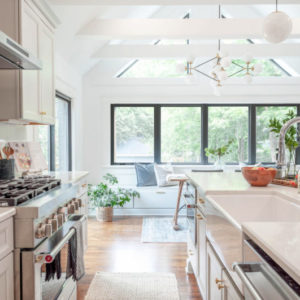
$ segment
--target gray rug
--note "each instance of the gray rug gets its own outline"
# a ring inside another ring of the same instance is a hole
[[[187,221],[185,217],[178,218],[178,223],[180,227],[180,230],[176,231],[173,228],[173,217],[143,217],[142,238],[142,242],[147,243],[159,243],[182,242],[187,242],[187,229],[188,231]]]
[[[84,300],[180,300],[175,274],[171,273],[111,273],[97,272],[90,286],[87,294]]]

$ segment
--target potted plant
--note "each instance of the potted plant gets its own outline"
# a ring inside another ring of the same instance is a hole
[[[101,182],[97,185],[94,186],[90,184],[88,188],[88,195],[92,204],[96,209],[96,213],[97,219],[103,221],[107,222],[111,222],[113,217],[113,208],[116,206],[122,207],[133,198],[138,197],[139,199],[140,195],[136,190],[122,188],[118,186],[118,179],[113,175],[108,173],[103,176],[103,182]]]
[[[222,157],[230,153],[230,146],[233,142],[231,139],[228,143],[220,147],[216,148],[205,148],[205,154],[207,157],[211,157],[216,159],[215,164],[216,168],[220,168],[221,169],[223,165],[222,161]]]
[[[297,142],[298,133],[297,129],[295,126],[291,126],[288,130],[285,136],[285,144],[289,154],[287,162],[287,169],[286,176],[291,175],[293,179],[294,178],[296,174],[296,167],[295,156],[296,150],[299,145],[298,140]],[[280,132],[283,125],[290,120],[296,117],[296,114],[291,109],[285,116],[283,120],[280,120],[274,117],[269,120],[269,126],[270,132],[276,133],[276,137],[279,137]],[[289,173],[292,172],[292,174]]]

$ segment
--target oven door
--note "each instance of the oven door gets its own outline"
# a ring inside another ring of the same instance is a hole
[[[75,222],[83,222],[86,217],[82,215],[73,215],[61,228],[43,242],[35,249],[28,251],[24,249],[21,250],[21,267],[22,273],[21,280],[22,300],[45,300],[68,299],[76,299],[76,282],[70,277],[66,279],[67,262],[68,254],[68,242],[75,233],[75,229],[72,227]],[[52,262],[60,252],[61,272],[61,276],[58,280],[55,273],[54,279],[46,280],[46,265]]]

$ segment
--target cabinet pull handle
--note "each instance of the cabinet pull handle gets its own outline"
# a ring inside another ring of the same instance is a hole
[[[199,214],[197,214],[197,218],[198,220],[202,220],[204,218]]]
[[[221,280],[217,278],[216,277],[215,282],[216,284],[224,282],[224,280]]]
[[[40,112],[40,115],[46,115],[48,113],[44,112]]]
[[[218,285],[218,289],[220,290],[226,287],[224,286],[226,285],[219,284]]]
[[[205,200],[199,197],[198,200],[201,204],[204,204],[205,202]]]

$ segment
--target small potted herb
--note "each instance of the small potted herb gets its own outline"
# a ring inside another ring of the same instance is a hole
[[[103,221],[107,222],[111,222],[113,217],[113,208],[116,206],[122,207],[128,202],[135,197],[139,198],[140,194],[135,190],[122,188],[118,186],[118,179],[114,175],[107,173],[103,178],[104,180],[97,185],[89,185],[88,191],[88,195],[92,204],[96,209],[96,213],[97,219]]]

